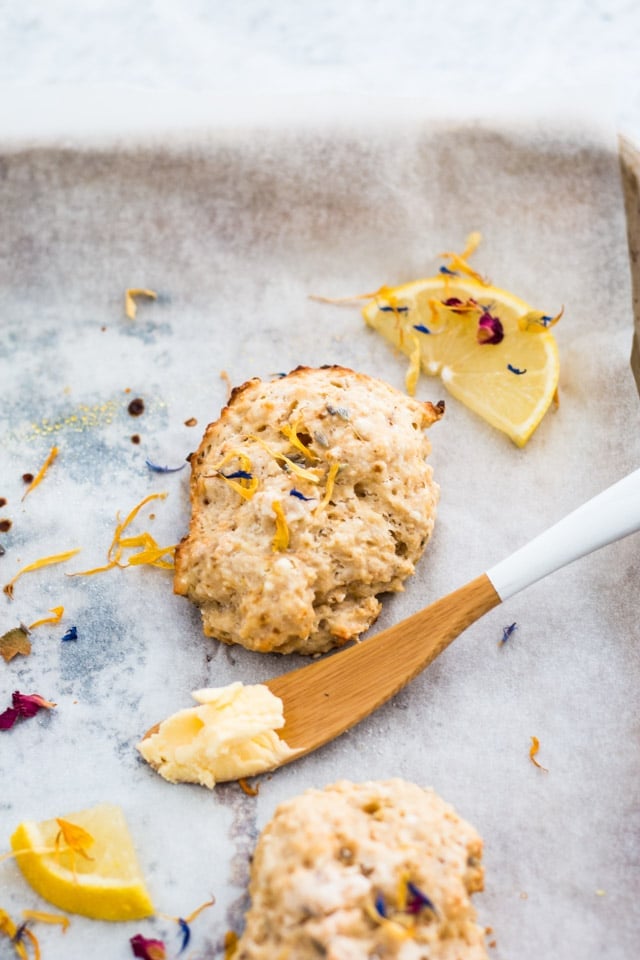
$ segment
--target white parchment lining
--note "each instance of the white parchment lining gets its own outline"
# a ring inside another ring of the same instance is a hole
[[[486,892],[476,899],[482,922],[494,928],[496,958],[629,958],[638,938],[638,654],[637,591],[640,542],[632,537],[578,563],[513,599],[466,632],[428,671],[378,713],[329,747],[263,780],[255,800],[231,784],[215,790],[169,786],[139,761],[133,744],[152,723],[188,703],[196,687],[263,679],[298,662],[219,647],[201,635],[198,613],[171,592],[170,575],[151,569],[116,571],[90,579],[69,579],[65,573],[103,563],[116,515],[155,490],[170,494],[143,515],[157,540],[172,544],[186,532],[187,472],[154,476],[143,461],[179,466],[226,399],[225,370],[234,384],[306,364],[341,363],[403,387],[405,363],[362,324],[358,311],[313,303],[309,293],[340,297],[434,273],[440,250],[461,248],[471,229],[485,236],[474,262],[491,279],[549,313],[566,308],[557,332],[562,362],[559,404],[522,451],[451,400],[444,420],[431,430],[434,468],[442,493],[436,533],[405,593],[387,600],[379,627],[396,621],[485,570],[580,502],[639,465],[639,402],[629,365],[632,323],[624,213],[615,143],[595,130],[473,122],[463,125],[407,115],[392,122],[364,120],[220,123],[198,133],[88,143],[13,139],[0,154],[0,381],[2,385],[0,487],[13,528],[3,537],[2,582],[37,556],[81,546],[78,560],[17,581],[14,601],[2,600],[2,630],[65,604],[64,626],[77,625],[78,642],[61,644],[57,628],[34,631],[32,656],[0,665],[1,709],[15,688],[57,701],[56,711],[16,727],[0,742],[0,847],[20,820],[60,815],[105,799],[124,805],[158,911],[183,916],[214,892],[218,905],[197,921],[199,955],[217,957],[225,930],[241,923],[248,858],[255,836],[281,798],[336,780],[402,776],[439,790],[486,838]],[[67,934],[41,929],[46,960],[80,955],[89,944],[95,960],[127,956],[132,934],[176,936],[168,920],[116,926],[75,919]],[[12,864],[0,864],[0,905],[11,913],[42,906]],[[46,481],[21,504],[23,472],[36,470],[54,442],[61,452]],[[134,285],[155,288],[159,301],[141,303],[135,322],[123,317],[123,290]],[[434,401],[447,396],[439,382],[424,378],[417,395]],[[527,757],[531,736],[538,736],[543,773]],[[132,397],[143,397],[146,412],[135,420],[126,411]],[[519,624],[506,646],[499,645],[503,625]]]

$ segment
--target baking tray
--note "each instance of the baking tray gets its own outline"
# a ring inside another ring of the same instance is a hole
[[[444,419],[431,430],[434,471],[442,490],[436,533],[405,593],[386,599],[379,628],[398,620],[473,577],[640,462],[639,405],[630,359],[635,321],[633,372],[638,380],[638,156],[631,144],[558,124],[450,123],[404,112],[402,116],[227,120],[175,135],[7,139],[0,151],[0,380],[2,385],[0,487],[11,528],[3,537],[2,582],[37,557],[81,546],[76,559],[18,579],[13,601],[2,598],[2,629],[35,620],[62,603],[63,621],[33,630],[31,655],[0,664],[0,692],[7,705],[13,689],[40,693],[58,705],[1,735],[0,822],[3,849],[19,821],[57,816],[105,800],[123,805],[159,915],[154,920],[116,926],[74,917],[68,932],[38,925],[44,960],[91,954],[98,960],[130,957],[129,937],[138,932],[167,940],[170,957],[178,953],[177,926],[166,916],[184,916],[213,894],[217,902],[194,922],[189,957],[221,957],[224,934],[242,925],[249,860],[258,832],[284,797],[346,777],[356,780],[400,776],[433,787],[477,827],[485,841],[486,891],[475,900],[495,958],[627,958],[635,954],[640,925],[637,891],[638,825],[638,539],[633,537],[581,561],[513,599],[473,626],[416,681],[368,720],[323,750],[260,780],[258,796],[246,796],[236,783],[206,789],[166,784],[138,758],[134,743],[153,722],[190,703],[190,691],[205,685],[259,681],[303,661],[222,647],[202,636],[198,613],[171,591],[170,573],[153,569],[116,570],[84,580],[66,574],[103,563],[117,517],[151,492],[168,493],[141,513],[141,524],[164,544],[180,539],[188,524],[187,471],[154,475],[144,461],[179,467],[226,400],[228,384],[309,364],[341,363],[403,387],[405,362],[363,325],[357,309],[321,305],[308,295],[353,295],[435,272],[441,250],[460,248],[473,228],[485,235],[474,261],[492,280],[549,312],[566,307],[557,334],[562,360],[560,403],[521,451],[451,399]],[[0,906],[19,919],[22,908],[44,908],[11,861],[0,863]],[[23,473],[36,471],[54,443],[61,452],[44,480],[23,502]],[[128,287],[152,287],[158,300],[139,302],[135,321],[124,316],[123,294]],[[438,381],[421,379],[418,396],[436,401],[445,395]],[[531,736],[539,737],[542,772],[528,758]],[[127,412],[133,398],[145,401],[142,416]],[[519,624],[507,644],[500,644],[504,625]],[[78,641],[60,641],[72,624]]]

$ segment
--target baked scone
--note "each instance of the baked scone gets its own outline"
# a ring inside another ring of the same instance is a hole
[[[280,806],[258,840],[251,870],[251,904],[234,960],[318,960],[369,960],[373,958],[405,960],[487,960],[483,930],[478,924],[469,895],[483,889],[482,841],[474,829],[434,792],[397,779],[356,784],[344,780],[322,790],[310,790]]]
[[[398,591],[418,560],[433,529],[438,490],[426,459],[431,446],[423,430],[443,415],[443,405],[418,402],[381,381],[337,365],[315,369],[302,367],[268,383],[255,378],[234,390],[219,419],[207,428],[198,450],[191,457],[191,520],[188,534],[176,550],[174,589],[200,607],[205,635],[260,651],[320,653],[355,638],[374,622],[381,608],[377,595],[385,591]]]

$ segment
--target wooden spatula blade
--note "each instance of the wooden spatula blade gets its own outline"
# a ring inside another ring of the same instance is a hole
[[[400,690],[433,660],[469,625],[501,602],[490,580],[483,575],[401,622],[364,641],[307,666],[266,681],[270,690],[283,701],[285,725],[278,733],[300,756],[328,742],[359,722]]]

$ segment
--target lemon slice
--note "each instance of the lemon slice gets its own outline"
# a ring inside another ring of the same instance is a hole
[[[138,919],[151,915],[154,910],[138,864],[132,840],[121,808],[109,803],[66,816],[63,820],[54,819],[41,822],[26,821],[19,825],[11,838],[11,845],[20,869],[32,888],[46,900],[62,910],[100,920],[123,921]]]
[[[429,375],[438,376],[451,394],[493,426],[504,432],[519,446],[524,446],[546,413],[556,393],[559,374],[559,360],[556,340],[548,328],[560,317],[547,317],[513,294],[467,276],[446,273],[393,288],[381,288],[363,309],[364,321],[413,359],[407,385],[420,369]]]

